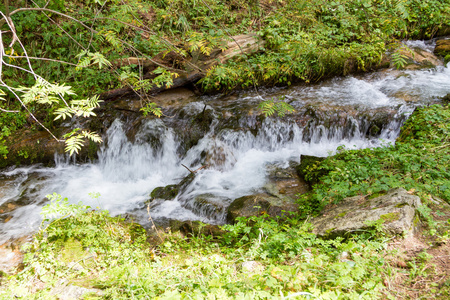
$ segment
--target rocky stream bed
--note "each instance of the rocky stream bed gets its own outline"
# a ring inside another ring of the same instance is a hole
[[[74,161],[62,154],[60,146],[52,142],[44,133],[25,131],[17,137],[11,149],[11,162],[17,162],[21,166],[10,166],[0,171],[0,243],[16,251],[13,240],[28,235],[37,229],[41,219],[39,214],[40,208],[48,202],[44,195],[55,192],[69,198],[70,203],[82,202],[91,206],[109,210],[113,215],[122,214],[132,217],[146,228],[150,228],[149,213],[154,222],[161,226],[173,226],[174,222],[199,221],[211,224],[221,224],[234,221],[236,217],[256,215],[263,211],[275,217],[297,209],[296,195],[306,192],[311,188],[303,179],[300,165],[302,156],[326,157],[342,146],[352,149],[375,147],[395,142],[402,124],[416,107],[438,102],[450,92],[450,69],[432,54],[434,43],[416,41],[409,44],[417,49],[417,55],[404,70],[385,69],[373,73],[332,79],[311,85],[299,84],[289,87],[264,88],[257,91],[241,91],[226,95],[198,96],[188,89],[180,88],[159,93],[153,100],[163,108],[164,118],[145,117],[139,112],[140,102],[129,98],[121,98],[105,102],[97,112],[99,117],[89,121],[87,126],[100,132],[105,136],[105,144],[98,146],[92,145]],[[295,112],[284,117],[265,117],[257,106],[263,100],[281,98],[295,108]],[[19,151],[26,151],[27,155],[18,156]],[[334,231],[333,226],[324,231]]]

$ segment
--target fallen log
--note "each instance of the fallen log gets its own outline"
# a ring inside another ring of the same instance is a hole
[[[179,76],[173,79],[173,83],[170,87],[165,85],[159,87],[155,85],[147,93],[154,94],[167,90],[194,84],[204,77],[209,69],[219,64],[222,64],[229,60],[238,56],[247,55],[260,51],[266,42],[259,39],[258,35],[254,34],[245,34],[231,37],[231,41],[227,45],[226,50],[215,49],[208,55],[201,54],[199,51],[191,53],[191,57],[185,59],[179,54],[173,51],[161,53],[151,59],[131,57],[118,60],[113,62],[113,66],[118,67],[129,65],[140,65],[145,71],[144,79],[152,79],[158,76],[152,73],[159,65],[163,64],[172,72]],[[127,97],[140,94],[129,87],[124,87],[117,89],[108,91],[99,95],[101,100],[108,101],[122,97]]]

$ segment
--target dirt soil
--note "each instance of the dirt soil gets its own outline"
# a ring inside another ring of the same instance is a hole
[[[414,234],[403,239],[399,238],[390,242],[386,251],[387,256],[385,257],[392,272],[392,277],[386,278],[384,282],[389,294],[397,299],[450,299],[450,225],[448,221],[450,218],[450,206],[442,201],[430,200],[434,202],[429,205],[431,209],[430,216],[433,216],[434,222],[427,222],[425,217],[421,215],[421,228]]]

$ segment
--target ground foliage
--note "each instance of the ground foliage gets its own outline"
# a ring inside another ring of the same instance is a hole
[[[102,298],[141,299],[277,299],[290,296],[298,298],[319,297],[323,299],[371,299],[382,295],[386,264],[382,257],[377,255],[385,246],[382,240],[366,240],[376,233],[370,232],[366,238],[355,238],[347,241],[337,240],[324,241],[309,232],[309,224],[294,218],[289,219],[282,223],[262,217],[240,220],[237,224],[223,227],[227,232],[220,238],[207,237],[195,232],[188,238],[173,233],[160,232],[161,245],[153,249],[145,242],[146,236],[141,226],[130,223],[123,223],[123,219],[110,217],[107,212],[94,210],[82,205],[70,205],[58,195],[53,195],[51,204],[44,209],[45,219],[41,230],[24,249],[26,253],[23,270],[6,281],[7,289],[0,292],[0,298],[21,297],[54,298],[53,289],[63,283],[100,289]],[[261,261],[256,272],[242,269],[242,262],[251,260]],[[342,256],[343,252],[352,253],[352,259]]]
[[[261,53],[241,58],[210,70],[202,84],[205,89],[225,89],[262,83],[267,84],[287,83],[299,78],[308,81],[335,74],[344,74],[354,68],[364,70],[379,62],[387,47],[398,38],[432,37],[441,29],[450,24],[450,2],[433,0],[351,0],[331,1],[317,0],[295,1],[263,1],[173,0],[169,1],[119,0],[99,1],[73,0],[69,1],[50,1],[47,7],[74,17],[94,31],[89,31],[79,23],[60,15],[36,11],[24,11],[12,15],[19,36],[23,39],[31,57],[56,59],[78,64],[78,68],[55,61],[34,60],[34,66],[39,74],[50,81],[66,82],[74,87],[77,94],[87,96],[121,86],[119,74],[128,70],[115,64],[110,66],[112,72],[100,70],[93,57],[89,58],[86,54],[102,53],[110,63],[126,57],[153,57],[158,54],[174,51],[185,57],[190,57],[198,51],[208,56],[213,48],[223,48],[233,35],[255,32],[268,43]],[[19,75],[17,70],[7,68],[2,71],[11,86],[34,84],[34,78],[29,75]],[[10,9],[28,5],[20,1]],[[35,1],[41,8],[48,1]],[[142,72],[137,65],[132,65],[133,71]],[[15,49],[15,56],[21,56],[20,49]]]
[[[450,203],[450,109],[448,104],[419,108],[410,118],[402,128],[400,136],[395,144],[379,148],[356,150],[338,149],[339,153],[313,165],[306,170],[306,179],[319,183],[315,185],[312,193],[301,197],[301,202],[308,213],[311,209],[320,210],[325,204],[336,203],[346,197],[358,195],[374,195],[396,187],[402,187],[408,190],[412,190],[425,200],[432,195],[439,197]]]

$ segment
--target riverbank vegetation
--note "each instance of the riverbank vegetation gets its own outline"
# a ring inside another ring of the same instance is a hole
[[[58,126],[54,113],[65,107],[65,112],[83,116],[83,110],[92,110],[93,96],[112,90],[122,93],[124,88],[147,101],[146,112],[156,112],[147,93],[158,88],[170,87],[177,78],[188,77],[187,83],[193,84],[201,91],[227,91],[238,88],[253,88],[263,85],[289,85],[295,81],[313,82],[327,77],[369,70],[384,63],[383,56],[390,51],[401,65],[401,53],[397,46],[400,39],[415,38],[429,38],[449,33],[450,17],[450,0],[404,0],[282,1],[270,0],[252,1],[182,0],[160,1],[124,0],[93,1],[83,0],[59,1],[4,1],[0,5],[0,10],[6,13],[3,17],[1,87],[1,111],[2,137],[6,137],[14,126],[8,126],[9,114],[23,114],[19,119],[27,118],[31,126],[40,123],[50,129]],[[261,42],[259,47],[248,53],[239,48],[239,54],[221,64],[210,63],[205,66],[196,63],[225,50],[239,35],[254,34]],[[57,85],[39,85],[36,74],[53,84],[57,83],[72,87],[73,94],[54,98]],[[32,86],[41,90],[39,97],[20,102]],[[79,144],[80,132],[71,135],[74,144]],[[0,154],[6,156],[9,152],[3,147]],[[69,102],[81,98],[86,102]],[[14,122],[20,127],[24,122]],[[69,145],[70,151],[78,150]]]
[[[448,105],[435,105],[418,110],[406,124],[396,144],[377,149],[343,150],[308,169],[306,178],[315,183],[313,191],[299,198],[300,212],[283,220],[269,219],[264,215],[247,219],[239,219],[236,224],[223,226],[218,233],[206,232],[200,224],[188,233],[153,228],[151,239],[142,227],[83,205],[70,205],[58,195],[52,195],[52,204],[45,209],[42,228],[25,247],[24,265],[14,275],[1,274],[0,298],[54,298],[66,292],[89,293],[85,298],[134,299],[138,298],[177,299],[388,299],[425,297],[447,299],[450,293],[448,245],[450,210],[444,202],[450,202],[449,147],[450,109]],[[18,34],[28,51],[33,69],[50,82],[67,83],[80,98],[127,86],[141,95],[156,85],[171,85],[176,76],[189,71],[182,62],[209,55],[216,48],[221,49],[236,35],[254,33],[265,42],[264,47],[252,54],[242,55],[204,71],[204,78],[195,86],[202,91],[220,91],[264,85],[288,85],[297,80],[308,82],[335,75],[367,70],[381,63],[386,51],[395,52],[399,38],[428,38],[447,32],[450,18],[450,1],[389,0],[227,1],[205,0],[137,1],[85,1],[50,1],[45,11],[23,9],[11,16]],[[384,235],[381,222],[359,235],[331,240],[322,239],[311,232],[308,217],[349,196],[371,197],[399,185],[420,197],[424,205],[419,210],[423,228],[419,248]],[[27,114],[6,90],[0,105],[5,110],[18,110],[19,114],[2,112],[0,116],[0,140],[28,122]],[[36,82],[32,75],[4,65],[1,78],[8,87],[33,86]],[[27,107],[48,127],[59,126],[52,115],[56,107],[32,102]],[[26,64],[19,48],[5,48],[4,62],[20,67]],[[9,3],[11,12],[21,8],[32,8],[27,0]],[[0,155],[8,156],[8,149],[0,145]],[[154,64],[151,68],[140,62],[141,58]],[[5,46],[13,37],[4,34]],[[34,1],[43,8],[48,1]],[[122,63],[132,57],[136,63]]]
[[[81,293],[90,293],[87,299],[107,298],[150,299],[395,299],[424,297],[447,299],[450,295],[448,269],[450,258],[445,253],[449,252],[450,206],[441,200],[449,201],[450,176],[448,170],[450,154],[450,106],[433,105],[416,111],[403,128],[396,145],[377,149],[343,150],[310,168],[307,177],[316,181],[312,191],[300,199],[302,214],[294,214],[284,219],[270,219],[263,215],[247,219],[239,218],[237,222],[212,231],[198,223],[187,232],[172,232],[168,229],[150,229],[150,237],[141,226],[125,221],[119,217],[111,218],[106,211],[93,210],[83,205],[70,205],[58,195],[51,196],[51,204],[44,208],[44,222],[32,241],[24,246],[25,256],[24,265],[18,273],[3,280],[0,298],[52,298],[77,289]],[[382,223],[373,224],[373,228],[347,238],[323,239],[312,233],[307,217],[316,214],[319,207],[337,202],[344,197],[358,195],[369,197],[399,186],[410,189],[410,193],[418,195],[424,205],[419,208],[421,231],[416,237],[410,236],[394,239],[384,234]]]

